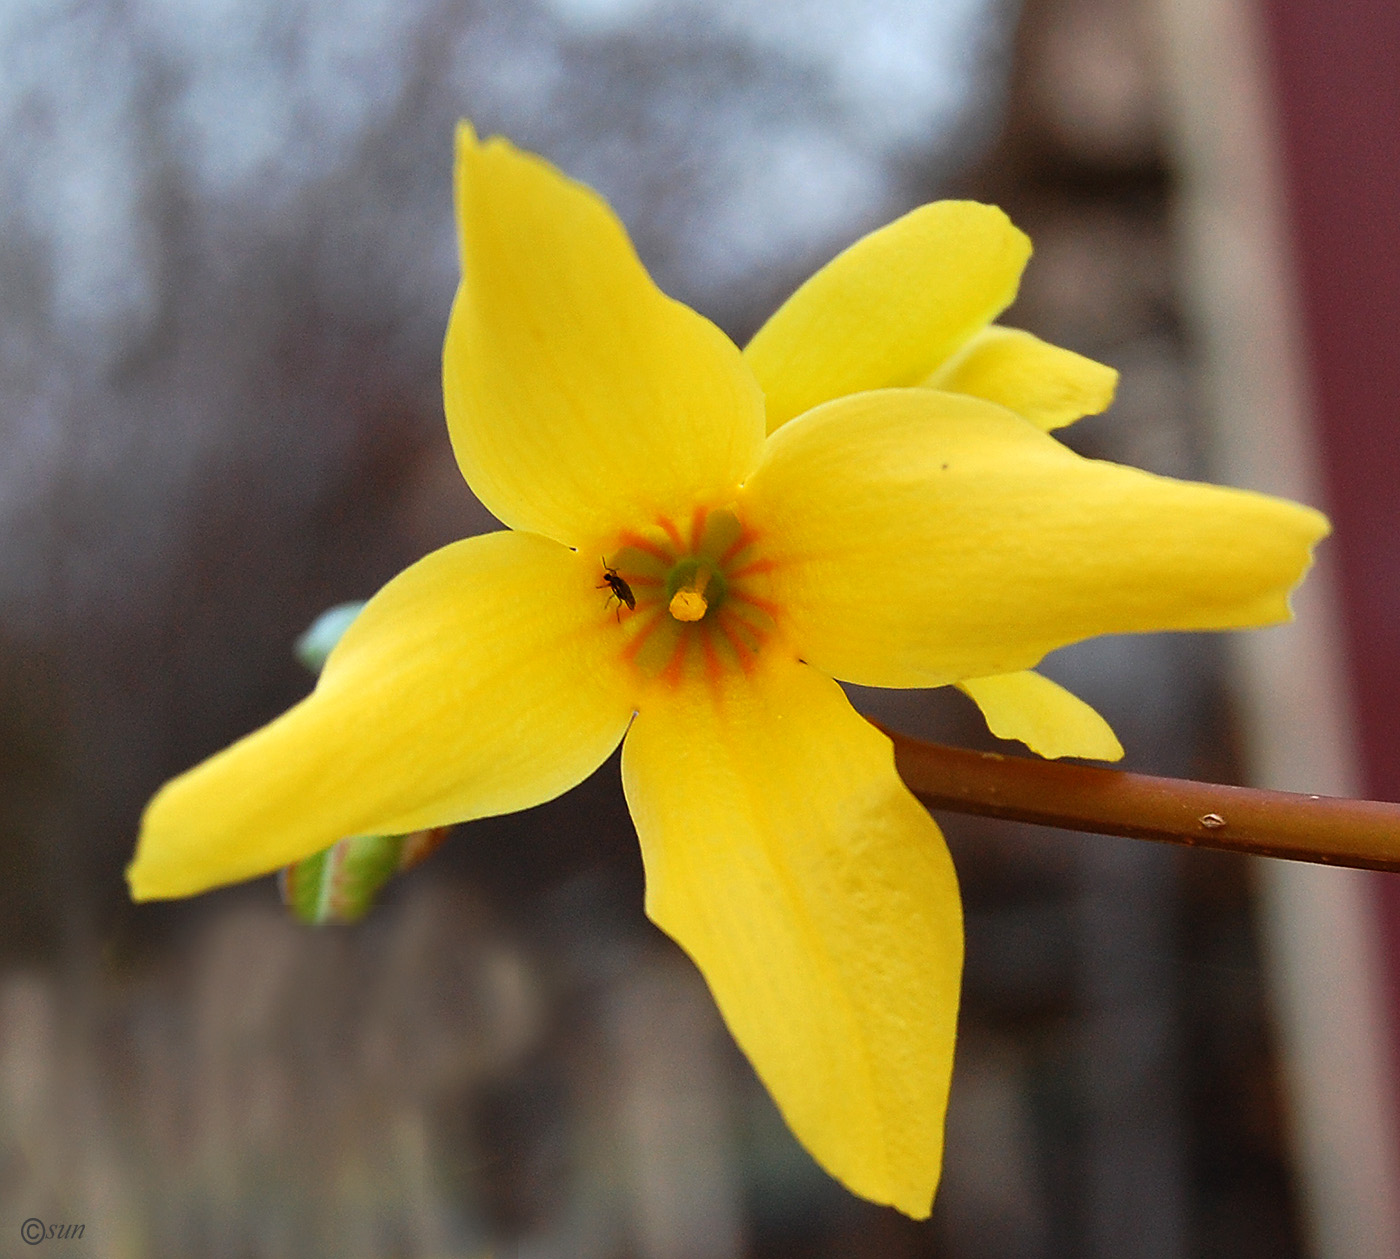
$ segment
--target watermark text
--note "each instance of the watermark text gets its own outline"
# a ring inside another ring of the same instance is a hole
[[[21,1239],[28,1245],[35,1246],[46,1240],[75,1240],[82,1239],[86,1225],[66,1223],[46,1223],[35,1216],[24,1221],[20,1228]]]

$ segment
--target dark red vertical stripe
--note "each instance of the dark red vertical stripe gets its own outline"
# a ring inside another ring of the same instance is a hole
[[[1316,409],[1338,561],[1365,789],[1374,796],[1400,801],[1400,0],[1263,0],[1284,149],[1286,186],[1297,253]],[[1392,1029],[1400,1029],[1400,875],[1375,876],[1387,945]],[[1400,1042],[1391,1057],[1400,1069]]]
[[[1368,791],[1400,801],[1400,0],[1265,0],[1286,159],[1286,167],[1330,503],[1338,534],[1332,544],[1340,562],[1356,702]]]

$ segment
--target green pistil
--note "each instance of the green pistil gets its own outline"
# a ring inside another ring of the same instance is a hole
[[[702,568],[708,573],[708,581],[703,584],[703,596],[706,603],[705,620],[713,615],[723,603],[727,593],[727,583],[723,575],[711,561],[691,556],[679,561],[669,570],[666,581],[666,601],[669,606],[679,590],[695,588],[698,584],[697,576]]]

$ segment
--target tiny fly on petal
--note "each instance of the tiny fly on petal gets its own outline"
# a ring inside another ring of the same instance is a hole
[[[620,617],[620,607],[623,603],[631,610],[635,610],[636,603],[634,594],[626,580],[621,576],[616,568],[608,565],[603,559],[604,581],[596,589],[608,588],[611,592],[609,599],[616,598],[619,604],[618,613]]]

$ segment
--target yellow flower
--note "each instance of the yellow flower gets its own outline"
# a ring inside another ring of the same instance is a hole
[[[653,286],[613,214],[597,195],[497,138],[482,144],[465,124],[458,135],[457,196],[463,271],[444,350],[446,410],[453,446],[467,482],[508,530],[451,544],[409,568],[370,601],[330,657],[314,693],[277,720],[167,785],[150,804],[129,878],[135,898],[176,897],[285,866],[349,835],[406,833],[536,805],[580,782],[623,740],[622,778],[647,868],[647,912],[699,965],[731,1030],[804,1146],[854,1192],[924,1217],[938,1179],[960,980],[963,924],[953,867],[936,825],[896,777],[889,741],[855,713],[833,678],[897,688],[961,683],[1008,724],[1082,751],[1103,724],[1091,710],[1027,672],[1052,648],[1103,632],[1248,626],[1278,621],[1327,523],[1314,511],[1252,494],[1168,480],[1074,455],[1043,430],[1106,404],[1114,380],[1109,370],[988,323],[1012,298],[1029,244],[997,210],[964,202],[926,206],[854,246],[801,289],[742,354],[718,329]]]

